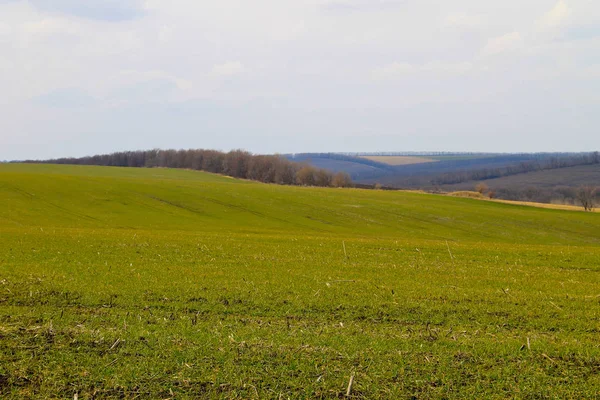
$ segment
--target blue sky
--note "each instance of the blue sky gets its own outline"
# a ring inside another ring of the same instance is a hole
[[[84,155],[128,149],[167,148],[242,148],[258,153],[322,151],[587,151],[600,150],[600,3],[593,0],[506,0],[499,2],[472,0],[443,1],[419,0],[222,0],[218,2],[197,0],[0,0],[0,160]]]

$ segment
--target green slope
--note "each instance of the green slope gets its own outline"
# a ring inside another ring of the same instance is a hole
[[[549,243],[600,244],[600,215],[539,209],[417,193],[290,187],[252,183],[199,172],[162,169],[137,169],[75,166],[19,165],[0,165],[0,220],[4,226],[119,228],[153,230],[218,231],[224,229],[253,232],[268,231],[289,234],[330,234],[444,240],[497,241],[545,244]]]
[[[350,376],[355,376],[349,398],[368,399],[596,398],[600,390],[600,296],[600,214],[541,209],[419,193],[289,187],[259,184],[192,171],[44,165],[0,164],[0,399],[68,398],[175,399],[222,398],[345,398]]]

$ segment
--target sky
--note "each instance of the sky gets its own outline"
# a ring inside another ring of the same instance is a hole
[[[600,150],[600,2],[596,0],[452,0],[216,0],[0,0],[0,160],[40,159],[152,148],[208,148],[226,151],[239,148],[258,153],[416,151],[468,151],[507,152]]]

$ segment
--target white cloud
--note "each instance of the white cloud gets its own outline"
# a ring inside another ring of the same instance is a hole
[[[324,7],[327,11],[336,12],[383,12],[405,6],[406,2],[403,0],[330,0],[325,3]]]
[[[105,80],[102,88],[97,89],[97,95],[102,98],[102,104],[107,107],[116,108],[151,102],[173,103],[187,100],[194,97],[194,84],[190,80],[175,76],[164,71],[156,70],[123,70]]]
[[[65,108],[80,108],[90,106],[96,104],[96,99],[91,96],[84,90],[77,88],[60,88],[36,97],[31,100],[34,104],[48,107]]]
[[[3,22],[0,22],[0,38],[5,37],[6,37],[12,34],[13,29],[12,29],[11,25],[8,24]]]
[[[43,37],[58,34],[66,34],[75,35],[79,33],[80,31],[78,24],[65,19],[53,17],[45,17],[42,19],[26,23],[22,25],[22,31],[27,35],[34,37]]]
[[[445,75],[461,75],[469,72],[474,69],[474,65],[470,62],[458,62],[454,63],[450,62],[442,62],[436,61],[434,62],[429,62],[423,65],[421,69],[426,72],[431,72],[436,74]]]
[[[161,43],[166,43],[171,39],[173,35],[172,30],[169,26],[163,25],[160,29],[158,33],[158,41]]]
[[[148,81],[161,80],[171,81],[175,86],[181,90],[189,90],[193,85],[191,81],[181,78],[160,70],[124,70],[119,72],[119,74],[112,80],[116,84],[135,84]]]
[[[140,0],[29,0],[31,4],[43,11],[60,13],[89,19],[111,21],[124,21],[133,19],[144,15],[144,3]]]
[[[524,40],[519,32],[512,32],[495,38],[489,39],[487,43],[482,50],[481,54],[485,56],[490,56],[522,49],[524,46]]]
[[[431,124],[431,133],[458,132],[450,144],[470,145],[460,129],[474,119],[469,110],[476,104],[487,122],[476,127],[502,124],[496,101],[518,103],[527,87],[528,100],[560,122],[563,115],[552,106],[548,87],[571,92],[575,105],[590,111],[580,126],[600,126],[600,110],[582,100],[596,94],[600,48],[600,2],[593,0],[504,0],[500,3],[475,0],[439,2],[408,0],[196,0],[0,0],[0,121],[23,137],[51,143],[56,134],[68,130],[75,134],[103,125],[96,143],[112,132],[118,143],[126,129],[132,148],[149,146],[143,132],[154,131],[157,137],[177,124],[180,142],[169,135],[157,146],[202,146],[205,139],[224,149],[258,141],[239,142],[238,131],[248,137],[271,128],[284,144],[290,142],[293,128],[307,149],[318,150],[325,131],[342,135],[358,126],[370,131],[396,134],[401,107],[421,107],[423,115],[436,115],[435,104],[452,105],[470,103],[461,116],[449,115],[442,125]],[[21,154],[9,146],[11,129],[0,130],[0,158],[29,157],[27,145]],[[375,140],[355,144],[358,152],[363,144],[378,147],[412,146],[399,137],[398,141],[378,144]],[[244,108],[221,108],[220,113],[207,112],[199,119],[197,110],[225,104],[232,107],[244,103]],[[422,132],[422,119],[403,123],[407,130]],[[34,107],[30,99],[39,97],[49,103],[64,107]],[[76,151],[94,152],[83,137]],[[273,103],[285,111],[270,119]],[[69,106],[77,106],[78,119],[69,118]],[[526,116],[514,119],[514,127],[531,120]],[[540,144],[545,130],[531,133]],[[179,118],[181,107],[190,110],[189,117]],[[200,125],[215,135],[198,135]],[[94,121],[89,115],[106,112],[105,116]],[[386,116],[376,114],[381,108],[390,110]],[[85,101],[87,93],[95,102]]]
[[[404,62],[396,62],[373,69],[371,73],[372,78],[376,80],[393,80],[417,74],[427,74],[442,77],[454,76],[466,74],[474,69],[474,65],[470,62],[449,62],[434,61],[421,64],[412,64]]]
[[[578,71],[577,70],[579,78],[588,79],[600,79],[600,64],[594,64],[596,65],[591,65],[584,68]]]
[[[551,30],[555,29],[565,24],[568,20],[572,13],[570,8],[565,0],[559,0],[552,9],[542,16],[536,23],[536,27],[538,31],[542,31]]]
[[[464,13],[453,13],[448,15],[444,19],[443,26],[446,28],[450,28],[462,30],[475,30],[483,28],[485,25],[485,18],[479,15],[475,15]]]
[[[212,70],[212,74],[216,76],[232,76],[240,74],[245,70],[244,66],[241,62],[237,61],[232,61],[221,64],[218,64],[213,66]]]
[[[413,65],[409,63],[403,63],[396,62],[373,69],[372,74],[373,78],[378,79],[384,80],[391,79],[396,79],[417,72],[417,68]]]

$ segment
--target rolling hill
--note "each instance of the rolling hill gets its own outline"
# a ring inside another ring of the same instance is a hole
[[[598,331],[598,274],[600,270],[600,214],[536,208],[411,192],[299,187],[264,184],[189,170],[52,165],[0,164],[0,398],[345,398],[368,399],[407,398],[592,398],[600,391]]]
[[[550,170],[538,171],[534,171],[527,173],[485,180],[484,181],[489,187],[494,189],[507,188],[524,189],[532,187],[537,187],[543,189],[553,188],[558,186],[567,187],[577,187],[587,185],[600,183],[600,164],[593,165],[584,165]],[[454,185],[444,185],[443,188],[449,190],[471,190],[474,185],[472,181]]]
[[[206,173],[183,170],[163,169],[112,168],[80,166],[5,164],[0,167],[1,200],[5,206],[0,212],[0,219],[6,227],[27,226],[81,228],[216,231],[229,227],[239,230],[267,230],[277,232],[309,232],[327,234],[368,235],[447,240],[495,240],[530,243],[566,240],[575,243],[596,243],[595,226],[587,215],[550,213],[546,210],[506,206],[411,192],[386,193],[366,190],[334,190],[259,184]],[[479,231],[479,226],[486,226],[485,233]],[[504,216],[501,221],[496,217],[500,212]],[[572,233],[565,238],[564,231]]]
[[[507,200],[574,205],[578,204],[577,191],[582,186],[597,187],[600,158],[597,152],[585,153],[497,154],[421,154],[413,155],[389,153],[374,155],[302,154],[297,159],[325,168],[349,172],[359,187],[371,187],[378,185],[388,189],[401,188],[440,192],[451,192],[473,190],[477,184],[483,182],[492,190],[494,197]]]
[[[371,185],[376,183],[395,188],[432,188],[432,182],[447,174],[470,172],[505,168],[511,166],[518,166],[524,163],[544,164],[553,159],[558,159],[573,156],[565,153],[496,154],[484,153],[479,154],[457,153],[426,153],[417,155],[397,153],[390,153],[386,155],[362,154],[351,155],[332,153],[306,153],[286,156],[290,160],[308,163],[319,168],[348,172],[357,183]]]

